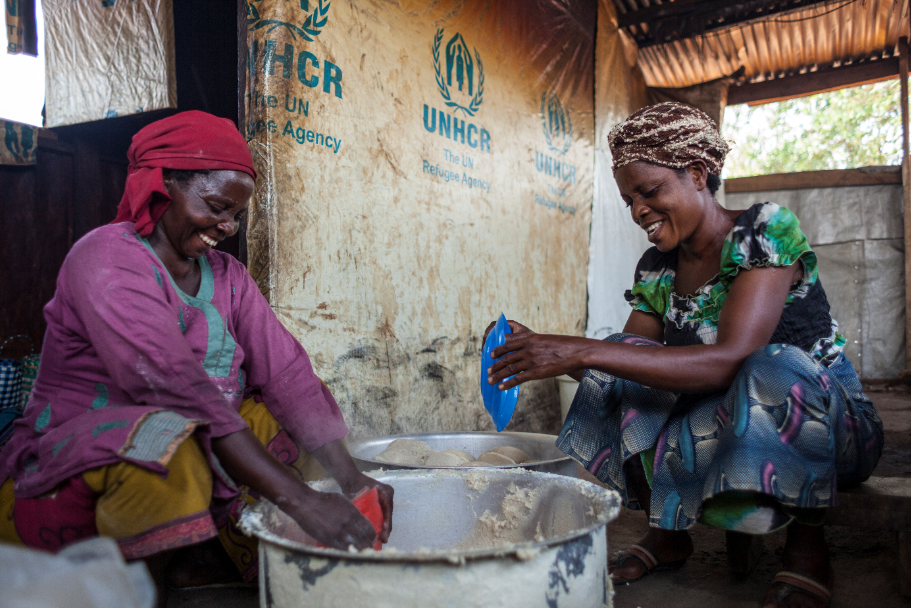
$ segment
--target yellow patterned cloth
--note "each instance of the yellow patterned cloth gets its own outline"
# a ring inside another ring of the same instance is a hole
[[[244,486],[228,509],[212,507],[212,469],[197,441],[192,438],[181,442],[167,464],[168,473],[165,477],[126,461],[95,468],[73,477],[50,493],[31,499],[15,499],[10,478],[0,488],[0,541],[56,551],[70,543],[92,536],[102,535],[116,539],[126,559],[138,559],[164,551],[196,544],[217,536],[246,581],[254,580],[258,572],[256,540],[245,536],[237,530],[236,524],[243,507],[253,502],[259,496]],[[283,463],[292,468],[303,482],[326,477],[325,469],[293,440],[261,402],[248,397],[238,411],[259,440]]]

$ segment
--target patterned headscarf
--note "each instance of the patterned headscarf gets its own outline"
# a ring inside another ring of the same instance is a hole
[[[149,236],[171,201],[163,179],[163,170],[230,170],[241,171],[256,179],[252,157],[245,140],[232,121],[199,111],[186,111],[149,124],[134,135],[127,153],[129,164],[125,189],[114,223],[132,221],[137,232],[144,237]]]
[[[730,149],[728,143],[722,138],[714,121],[705,113],[691,106],[676,102],[663,102],[639,110],[614,127],[609,134],[608,141],[614,161],[613,171],[634,161],[642,161],[677,169],[683,168],[697,160],[704,160],[710,174],[720,175],[726,155]]]

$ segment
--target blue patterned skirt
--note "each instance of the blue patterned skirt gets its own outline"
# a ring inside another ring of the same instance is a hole
[[[686,395],[655,389],[589,369],[581,381],[556,445],[621,495],[629,508],[640,508],[636,496],[624,479],[623,463],[632,456],[641,456],[651,485],[650,525],[669,530],[689,529],[697,520],[728,529],[760,534],[780,528],[807,511],[837,505],[837,484],[856,484],[868,479],[880,457],[883,443],[883,427],[849,360],[842,353],[827,367],[794,345],[772,344],[755,351],[746,359],[728,391],[709,395]],[[607,341],[660,347],[660,343],[628,334],[614,334]]]

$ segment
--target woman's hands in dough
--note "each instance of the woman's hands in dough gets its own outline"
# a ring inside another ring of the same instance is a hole
[[[303,500],[277,504],[280,508],[293,518],[304,531],[318,541],[332,548],[347,551],[350,545],[358,549],[370,548],[377,536],[371,524],[344,494],[309,491]]]
[[[392,486],[380,482],[365,475],[361,475],[362,483],[355,491],[350,493],[352,498],[356,493],[365,488],[369,488],[376,487],[378,491],[378,496],[383,515],[383,525],[379,534],[379,540],[383,543],[387,543],[392,527],[393,496],[394,492]]]
[[[308,534],[323,544],[336,549],[345,550],[350,546],[360,549],[370,548],[378,537],[382,543],[387,542],[391,531],[393,496],[393,487],[361,474],[360,479],[352,483],[348,481],[341,487],[346,494],[319,492],[312,490],[306,500],[300,504],[289,505],[287,509],[279,504]],[[377,487],[380,505],[383,513],[383,526],[378,536],[369,520],[350,502],[356,493],[365,488]]]
[[[212,440],[212,449],[227,472],[237,483],[248,486],[263,495],[295,520],[308,535],[330,547],[346,551],[350,545],[359,549],[370,548],[377,537],[372,525],[357,509],[344,494],[318,492],[300,481],[296,473],[276,459],[257,438],[248,427]],[[391,530],[393,488],[364,475],[358,471],[343,441],[339,438],[315,449],[311,452],[338,482],[343,492],[353,494],[365,487],[377,486],[385,523],[378,538],[385,543]]]
[[[339,484],[343,492],[353,497],[356,493],[365,488],[377,487],[380,505],[383,513],[383,526],[379,535],[379,541],[387,543],[392,526],[393,500],[394,491],[392,487],[365,475],[358,470],[343,440],[339,439],[330,442],[314,450],[312,454],[332,476]]]

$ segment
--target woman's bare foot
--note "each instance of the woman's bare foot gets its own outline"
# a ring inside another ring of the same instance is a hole
[[[650,572],[668,565],[675,567],[682,564],[693,552],[693,544],[688,532],[683,530],[679,531],[665,530],[659,528],[649,527],[648,532],[637,544],[646,549],[658,563],[647,566],[637,557],[621,556],[617,563],[609,564],[609,573],[615,583],[636,581]],[[636,456],[627,460],[623,467],[627,482],[642,506],[647,522],[650,516],[651,490],[639,457]],[[647,557],[646,562],[653,561]]]
[[[795,573],[816,582],[830,591],[833,585],[834,577],[824,536],[823,526],[811,526],[793,522],[787,529],[787,539],[782,558],[783,570]],[[767,591],[763,603],[764,608],[826,608],[830,603],[823,593],[815,593],[781,582],[774,582]]]
[[[687,531],[673,531],[650,527],[648,533],[637,543],[649,551],[657,559],[658,565],[647,569],[640,559],[621,556],[619,563],[609,565],[609,572],[614,582],[631,582],[639,579],[655,569],[660,569],[662,565],[680,565],[694,552],[692,541]]]

